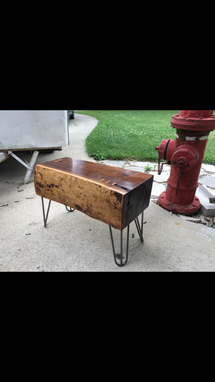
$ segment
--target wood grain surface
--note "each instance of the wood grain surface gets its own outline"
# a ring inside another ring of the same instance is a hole
[[[117,229],[122,230],[149,205],[153,179],[152,175],[97,163],[68,158],[62,158],[56,160],[37,165],[35,168],[34,178],[35,190],[38,195],[63,204],[76,209]]]

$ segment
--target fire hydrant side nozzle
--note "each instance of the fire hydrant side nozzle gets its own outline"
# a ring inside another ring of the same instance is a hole
[[[169,161],[167,162],[170,162],[172,155],[175,150],[176,146],[176,140],[164,139],[166,140],[162,140],[161,144],[155,148],[158,152],[160,161],[162,159]]]
[[[198,186],[198,179],[210,131],[215,130],[215,117],[212,110],[181,110],[179,114],[173,115],[171,119],[171,126],[176,129],[176,140],[163,140],[160,145],[156,149],[159,155],[158,164],[158,174],[161,174],[163,166],[159,163],[161,159],[167,160],[171,167],[170,177],[167,181],[167,190],[160,195],[158,200],[160,205],[164,208],[170,211],[186,215],[191,215],[200,209],[200,200],[194,195]]]

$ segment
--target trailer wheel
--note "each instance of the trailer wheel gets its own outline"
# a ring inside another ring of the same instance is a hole
[[[74,114],[74,110],[72,110],[71,115],[70,113],[69,119],[74,119],[75,118]]]

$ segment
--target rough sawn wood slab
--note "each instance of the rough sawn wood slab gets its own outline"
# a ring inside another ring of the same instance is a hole
[[[148,174],[115,167],[92,162],[69,158],[63,158],[41,164],[39,164],[35,167],[34,182],[37,195],[66,205],[80,211],[117,229],[122,230],[136,218],[142,212],[148,207],[152,188],[153,176]]]

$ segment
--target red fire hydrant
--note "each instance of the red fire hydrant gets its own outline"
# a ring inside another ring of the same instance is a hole
[[[163,140],[159,147],[155,147],[159,154],[158,167],[158,174],[162,173],[163,163],[161,165],[159,160],[164,159],[168,161],[167,163],[171,165],[171,171],[169,179],[167,181],[167,190],[160,195],[158,200],[160,205],[164,208],[175,213],[186,215],[191,215],[198,211],[200,207],[200,200],[194,195],[198,186],[198,179],[210,131],[215,130],[215,115],[213,115],[213,110],[181,110],[179,114],[173,115],[171,119],[171,126],[177,130],[175,140]]]

